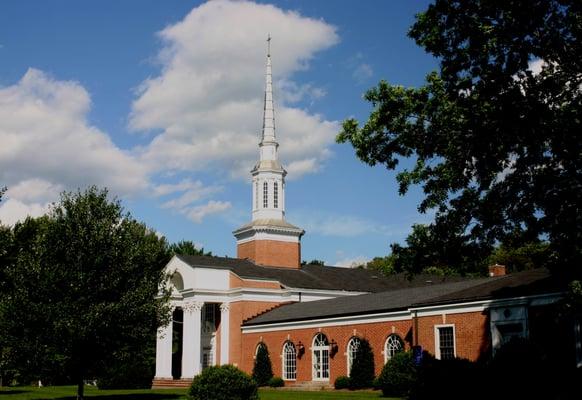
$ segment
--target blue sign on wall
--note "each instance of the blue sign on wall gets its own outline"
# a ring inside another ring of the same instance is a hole
[[[414,365],[419,366],[422,362],[423,355],[422,346],[413,346],[412,348],[413,356]]]

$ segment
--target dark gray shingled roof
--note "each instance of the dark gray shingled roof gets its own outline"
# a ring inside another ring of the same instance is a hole
[[[408,280],[404,274],[386,277],[377,272],[364,269],[356,269],[311,265],[305,265],[299,269],[295,269],[266,266],[259,266],[246,259],[206,256],[177,255],[178,258],[193,267],[207,267],[230,270],[242,278],[269,280],[278,280],[282,286],[292,288],[353,291],[360,292],[380,292],[390,290],[423,286],[428,286],[438,282],[446,282],[463,281],[467,279],[457,277],[449,277],[445,278],[429,275],[418,275],[412,280]]]
[[[563,292],[566,286],[562,280],[552,274],[546,269],[535,269],[506,275],[497,279],[488,279],[483,283],[455,292],[442,295],[413,305],[416,306],[446,304],[453,302],[463,302],[526,296]]]
[[[323,318],[404,310],[414,306],[455,303],[474,300],[502,298],[556,292],[565,286],[550,276],[548,270],[532,270],[499,277],[471,279],[455,282],[434,283],[429,286],[405,288],[376,293],[285,305],[246,321],[243,326],[249,326],[274,323],[309,320]]]

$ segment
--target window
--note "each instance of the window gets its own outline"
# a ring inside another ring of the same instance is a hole
[[[323,333],[319,333],[314,337],[312,349],[313,355],[312,359],[313,361],[313,380],[329,380],[330,373],[329,366],[329,343],[327,338]]]
[[[254,357],[255,359],[258,353],[260,348],[266,348],[266,345],[262,342],[261,342],[256,346],[255,351]]]
[[[204,304],[202,315],[203,320],[202,321],[202,333],[214,333],[216,329],[215,324],[215,303],[210,303],[208,304]]]
[[[435,353],[437,359],[445,360],[455,358],[455,336],[454,325],[441,325],[439,326],[435,326]]]
[[[357,351],[360,345],[360,339],[356,337],[354,337],[348,342],[347,353],[347,376],[350,376],[351,369],[354,361],[355,360]]]
[[[264,208],[268,208],[268,183],[266,182],[264,182],[263,187],[263,206]]]
[[[283,355],[282,360],[283,358],[282,372],[283,370],[282,376],[284,380],[296,380],[296,351],[295,346],[291,341],[286,341],[283,347]]]
[[[255,182],[255,197],[254,206],[256,210],[258,208],[259,200],[259,187],[258,182]]]
[[[385,363],[389,360],[397,353],[403,350],[404,344],[401,338],[396,334],[392,334],[388,336],[385,345],[384,353]]]
[[[278,208],[278,184],[276,181],[274,184],[274,208]]]

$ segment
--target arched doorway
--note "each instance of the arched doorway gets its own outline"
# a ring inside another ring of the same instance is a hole
[[[327,338],[324,334],[318,333],[313,340],[312,350],[313,380],[320,381],[325,381],[329,380],[330,373],[329,360],[329,343]]]

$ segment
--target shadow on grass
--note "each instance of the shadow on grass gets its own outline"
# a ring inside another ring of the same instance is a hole
[[[12,395],[25,393],[29,393],[31,391],[25,390],[11,390],[7,391],[3,390],[0,389],[0,396],[8,395]]]
[[[161,400],[178,399],[184,397],[180,395],[168,393],[169,394],[147,393],[129,393],[125,394],[99,395],[87,394],[84,396],[86,399],[97,398],[100,400]],[[65,397],[54,398],[54,400],[75,400],[77,396],[67,396]]]

